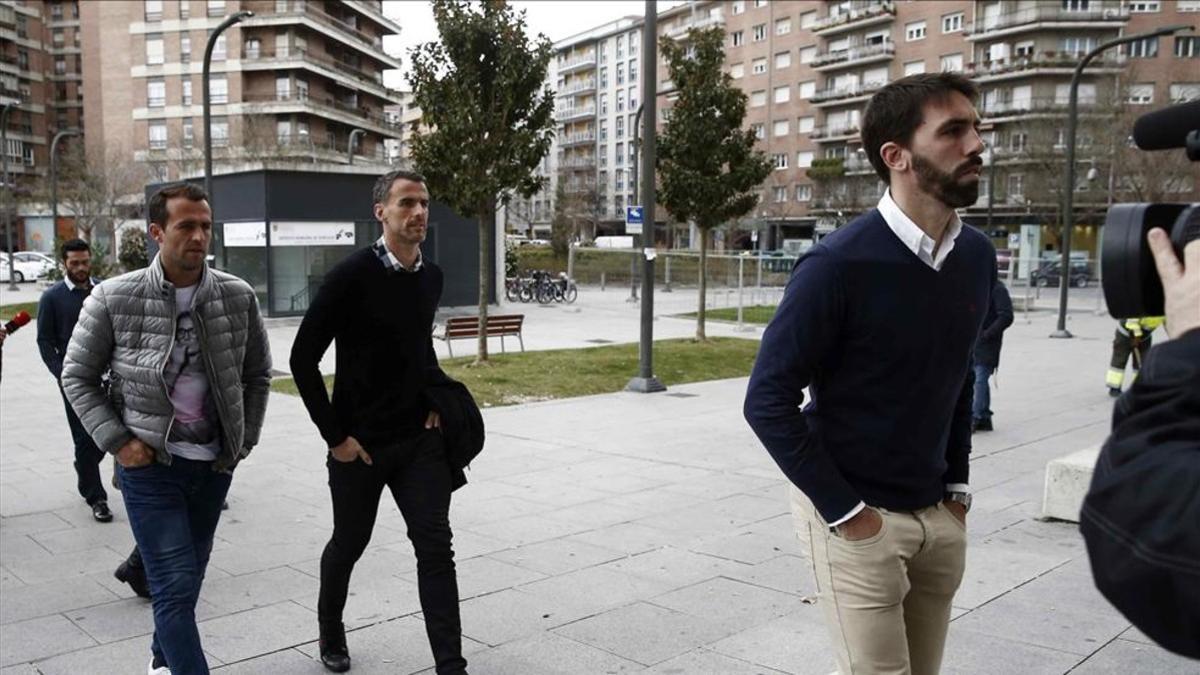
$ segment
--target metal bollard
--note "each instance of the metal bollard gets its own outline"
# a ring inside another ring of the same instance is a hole
[[[744,267],[745,257],[739,257],[738,264],[738,280],[737,303],[737,324],[736,331],[741,332],[753,331],[753,328],[747,327],[744,322]]]
[[[665,280],[663,292],[672,292],[671,285],[671,257],[668,255],[664,255],[665,265]]]
[[[605,271],[601,271],[600,276],[600,289],[602,292],[605,290],[606,282],[606,275]]]

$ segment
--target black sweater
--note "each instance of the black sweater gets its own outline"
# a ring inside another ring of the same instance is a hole
[[[82,304],[91,291],[69,288],[66,281],[59,281],[43,292],[39,302],[37,321],[37,342],[42,359],[56,379],[60,379],[67,347],[81,311]],[[93,279],[93,285],[98,282]]]
[[[829,236],[798,261],[777,312],[765,332],[749,384],[743,410],[747,421],[784,472],[811,500],[827,522],[841,518],[861,501],[886,509],[917,509],[939,502],[948,483],[967,483],[973,377],[969,367],[996,274],[994,248],[983,234],[965,226],[939,272],[911,253],[874,208]],[[810,387],[812,400],[802,412],[803,388]]]
[[[296,385],[311,417],[330,448],[352,435],[365,446],[397,440],[421,431],[428,409],[423,394],[429,380],[429,371],[438,367],[432,344],[432,324],[443,285],[442,271],[426,260],[418,272],[389,271],[370,246],[351,254],[329,272],[306,313],[292,347],[290,365]],[[336,339],[336,371],[331,401],[318,368],[322,355]]]

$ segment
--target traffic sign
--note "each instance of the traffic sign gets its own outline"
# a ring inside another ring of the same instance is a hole
[[[627,206],[625,216],[626,234],[643,234],[643,207],[639,205],[634,206]]]

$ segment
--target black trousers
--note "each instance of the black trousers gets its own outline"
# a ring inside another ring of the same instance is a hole
[[[417,561],[419,596],[437,673],[456,673],[465,671],[466,663],[461,654],[461,630],[458,593],[452,547],[452,535],[448,519],[451,491],[451,473],[440,431],[428,430],[408,439],[388,445],[365,448],[374,463],[368,466],[360,459],[345,464],[328,456],[327,463],[334,516],[334,531],[322,554],[318,617],[322,624],[341,623],[353,567],[363,553],[371,537],[383,488],[389,489],[407,525],[407,535],[413,545]]]
[[[106,453],[99,449],[84,427],[76,414],[60,389],[62,395],[68,422],[74,444],[74,468],[77,475],[77,489],[88,504],[92,505],[99,501],[107,501],[107,495],[101,479],[99,465]]]

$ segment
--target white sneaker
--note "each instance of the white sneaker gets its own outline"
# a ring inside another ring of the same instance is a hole
[[[153,655],[147,667],[147,675],[171,675],[171,671],[165,666],[156,667],[155,664]]]

